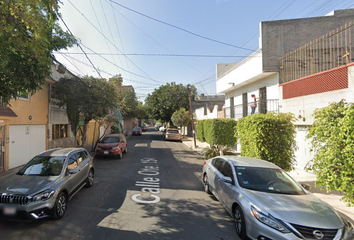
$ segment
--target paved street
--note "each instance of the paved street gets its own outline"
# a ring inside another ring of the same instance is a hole
[[[128,153],[124,154],[122,159],[95,159],[96,172],[94,187],[87,189],[83,189],[69,201],[67,212],[63,219],[56,221],[49,219],[33,222],[21,220],[0,221],[0,239],[133,239],[237,239],[232,219],[218,201],[204,192],[200,177],[203,160],[196,152],[192,151],[185,144],[178,142],[164,142],[160,132],[151,129],[140,136],[131,136],[128,140]]]

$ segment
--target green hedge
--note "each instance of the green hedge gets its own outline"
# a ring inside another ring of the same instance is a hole
[[[257,158],[269,161],[277,165],[287,171],[292,170],[295,162],[295,157],[296,143],[295,138],[296,134],[295,127],[292,121],[295,117],[291,114],[287,114],[283,113],[277,114],[271,112],[266,114],[254,114],[240,119],[238,122],[235,135],[240,139],[241,149],[241,155],[251,157]]]
[[[197,128],[197,134],[198,140],[202,142],[206,142],[211,145],[220,146],[232,146],[236,145],[237,140],[235,136],[235,129],[237,122],[233,119],[210,119],[206,120],[198,121]]]
[[[206,120],[199,120],[197,123],[196,130],[196,134],[197,138],[200,142],[204,142],[206,141],[204,135],[204,124]]]

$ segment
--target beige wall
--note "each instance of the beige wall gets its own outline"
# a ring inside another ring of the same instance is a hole
[[[23,99],[11,100],[9,106],[12,110],[18,117],[8,117],[0,116],[0,124],[5,124],[5,139],[6,137],[5,146],[5,161],[4,165],[5,170],[9,170],[9,145],[8,141],[9,137],[9,125],[45,125],[47,130],[48,102],[48,88],[47,83],[43,88],[39,90],[27,100]],[[48,149],[48,140],[47,136],[43,136],[46,140],[46,149]]]
[[[38,91],[32,96],[30,96],[30,100],[25,100],[19,99],[10,101],[10,108],[15,112],[18,117],[11,119],[10,124],[47,124],[48,106],[48,89],[47,85],[42,88],[44,89]],[[30,115],[32,118],[31,120],[29,119]]]

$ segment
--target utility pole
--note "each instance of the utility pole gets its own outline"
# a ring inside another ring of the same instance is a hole
[[[190,92],[191,88],[191,86],[189,83],[187,86],[189,98],[189,104],[191,119],[192,121],[191,122],[193,135],[194,145],[194,149],[196,149],[196,139],[194,127],[194,120],[192,111],[191,96]]]

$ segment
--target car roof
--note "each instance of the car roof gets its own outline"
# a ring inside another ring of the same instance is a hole
[[[67,156],[71,153],[78,150],[83,150],[87,151],[83,148],[58,148],[54,149],[50,149],[40,153],[38,156]]]
[[[121,134],[120,133],[117,133],[113,134],[108,134],[104,137],[120,137]]]
[[[268,161],[263,160],[249,157],[239,156],[223,156],[222,158],[228,161],[235,166],[253,167],[270,168],[281,169],[281,168],[274,164]]]

